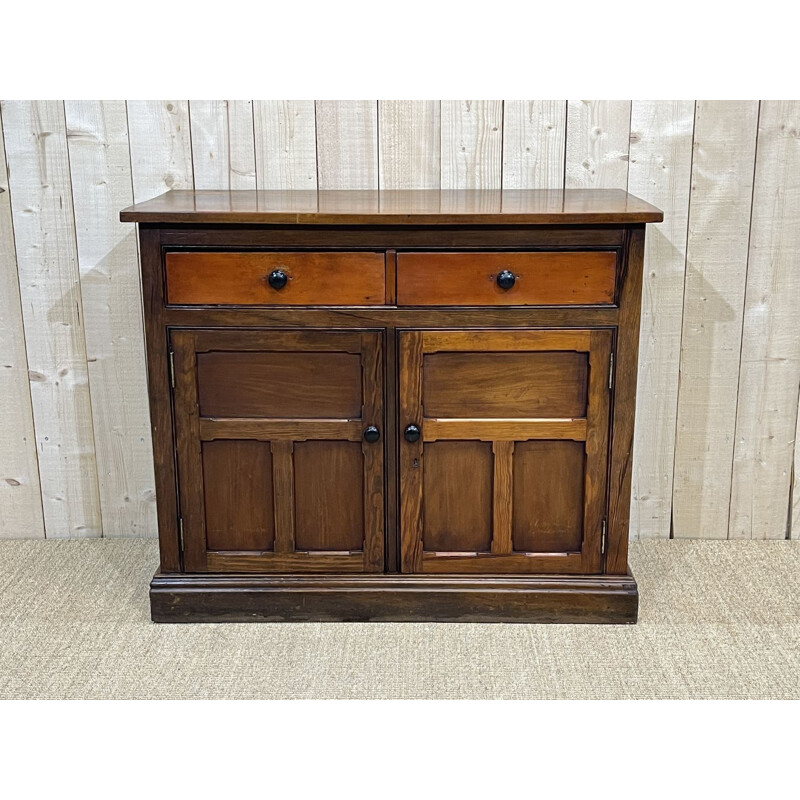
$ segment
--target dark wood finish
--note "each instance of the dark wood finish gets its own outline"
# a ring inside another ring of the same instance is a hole
[[[360,416],[362,400],[361,385],[361,365],[359,355],[351,353],[287,352],[273,352],[266,349],[270,347],[269,336],[264,336],[263,352],[237,352],[221,351],[197,354],[198,395],[201,415],[208,417],[314,418],[351,418]]]
[[[172,332],[176,381],[175,393],[176,423],[185,562],[189,571],[372,571],[383,570],[383,447],[378,443],[362,442],[366,425],[382,425],[382,373],[380,333],[367,332],[308,331],[304,332],[177,330]],[[202,459],[200,455],[209,445],[226,453],[228,461]],[[232,485],[240,491],[239,504],[234,507],[226,487]],[[219,474],[222,467],[238,472],[226,480]],[[214,417],[216,413],[241,414],[247,418]],[[256,465],[244,460],[258,453]],[[274,525],[268,526],[268,515],[273,514]],[[280,345],[286,352],[273,352]]]
[[[491,443],[476,441],[438,441],[427,444],[424,451],[423,492],[423,518],[424,542],[426,549],[437,551],[489,551],[492,543],[492,483],[493,463]]]
[[[600,572],[605,503],[611,330],[476,331],[417,331],[401,333],[401,427],[411,423],[421,428],[419,441],[400,443],[409,455],[401,461],[401,491],[404,513],[401,520],[405,572]],[[526,487],[527,443],[554,440],[565,446],[559,453],[579,451],[579,460],[557,457],[538,466],[539,471],[556,470],[549,479],[558,483],[557,494],[546,484]],[[534,510],[541,502],[572,500],[569,510],[556,506],[547,510],[549,518]],[[521,472],[514,483],[517,446]],[[513,519],[523,536],[515,542]],[[527,551],[540,533],[543,542]]]
[[[571,191],[563,192],[323,192],[319,193],[173,192],[122,213],[139,227],[161,561],[150,595],[154,619],[167,621],[281,619],[580,621],[636,621],[637,587],[627,572],[627,546],[644,222],[661,220],[661,212],[623,192]],[[438,264],[441,290],[431,302],[459,304],[392,307],[402,297],[403,267],[416,263],[424,273]],[[501,307],[484,291],[503,264],[517,277]],[[259,281],[280,254],[294,270],[281,290]],[[421,425],[420,439],[407,443],[402,432],[412,417]],[[468,281],[488,266],[482,296]],[[184,281],[196,295],[166,298]],[[379,428],[379,441],[366,442],[363,433],[370,424]],[[285,306],[262,301],[263,295],[287,297]],[[362,257],[364,268],[355,275],[351,266]],[[377,277],[380,299],[371,297]]]
[[[651,205],[621,190],[570,189],[566,190],[424,190],[387,191],[354,190],[348,191],[198,191],[176,190],[124,209],[119,216],[123,222],[186,224],[199,225],[213,223],[305,225],[460,225],[469,226],[493,224],[518,225],[602,225],[659,222],[663,220],[663,213]]]
[[[188,305],[232,304],[239,305],[377,305],[386,303],[385,270],[385,257],[383,253],[356,252],[170,252],[165,255],[168,303]],[[285,285],[278,289],[270,286],[269,277],[274,270],[285,275]]]
[[[156,574],[150,588],[152,619],[157,622],[349,621],[354,622],[496,622],[519,623],[598,623],[635,624],[638,610],[637,583],[629,576],[455,576],[436,575],[414,576],[382,575],[323,576],[209,575]]]
[[[207,544],[208,550],[272,550],[275,539],[275,532],[272,471],[273,463],[269,444],[263,441],[206,441],[202,445],[202,465]]]
[[[423,381],[422,400],[426,415],[432,418],[571,418],[584,417],[587,399],[588,354],[575,351],[497,352],[442,352],[426,354],[423,359]]]
[[[400,253],[397,257],[397,301],[399,305],[421,306],[438,305],[480,306],[485,305],[608,305],[614,302],[617,253],[612,251],[586,251],[582,252],[536,252]],[[514,282],[510,288],[503,289],[497,279],[505,271],[512,273]]]

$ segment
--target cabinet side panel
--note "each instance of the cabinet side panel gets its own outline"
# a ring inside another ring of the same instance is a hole
[[[620,293],[620,313],[615,355],[614,387],[609,498],[608,534],[606,572],[610,574],[625,574],[627,569],[628,537],[629,533],[633,438],[635,415],[641,300],[642,275],[644,251],[645,225],[630,228],[628,249]]]

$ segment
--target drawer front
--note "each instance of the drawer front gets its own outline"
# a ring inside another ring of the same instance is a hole
[[[399,305],[429,306],[434,305],[610,305],[614,303],[617,256],[614,251],[591,252],[526,252],[420,253],[400,253],[397,257],[397,301]]]
[[[369,252],[237,252],[171,252],[166,255],[167,302],[171,304],[246,305],[380,305],[385,303],[385,257],[383,253]]]

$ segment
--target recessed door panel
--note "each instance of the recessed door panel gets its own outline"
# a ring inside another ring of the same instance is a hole
[[[174,395],[180,490],[184,566],[186,571],[315,572],[382,571],[384,541],[382,403],[382,334],[362,331],[180,330],[171,332],[175,379]],[[366,435],[367,429],[377,429],[378,436]]]
[[[611,330],[562,330],[410,331],[400,332],[400,422],[401,556],[403,571],[442,573],[534,573],[538,572],[589,573],[601,571],[609,430]]]

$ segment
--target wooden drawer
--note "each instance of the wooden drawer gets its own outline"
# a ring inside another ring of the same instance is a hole
[[[586,251],[582,252],[524,252],[400,253],[397,257],[397,305],[429,306],[434,305],[609,305],[614,303],[617,255],[613,251]],[[503,289],[503,282],[512,285]]]
[[[377,252],[169,252],[166,257],[167,302],[171,304],[292,305],[380,305],[385,303],[385,255]]]

